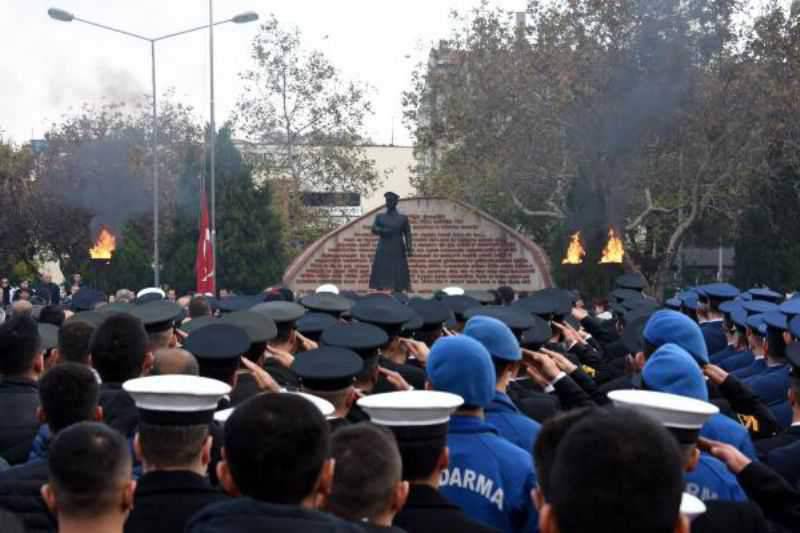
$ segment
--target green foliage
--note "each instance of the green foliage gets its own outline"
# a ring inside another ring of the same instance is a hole
[[[232,143],[230,129],[224,127],[217,136],[217,258],[218,288],[229,288],[240,291],[253,293],[279,282],[286,265],[286,260],[282,237],[283,232],[279,215],[273,208],[269,180],[258,184],[254,182],[250,167],[242,162],[241,156]]]

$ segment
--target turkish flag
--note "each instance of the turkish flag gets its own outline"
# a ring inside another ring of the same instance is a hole
[[[201,192],[201,212],[198,243],[197,248],[195,271],[196,271],[196,292],[214,294],[215,292],[215,275],[213,253],[209,221],[209,215],[205,190]]]

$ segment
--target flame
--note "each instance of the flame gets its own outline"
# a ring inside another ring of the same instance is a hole
[[[106,226],[102,226],[97,238],[94,246],[89,249],[89,254],[92,259],[111,259],[113,253],[116,248],[116,238]]]
[[[582,264],[586,252],[582,244],[580,230],[571,236],[569,245],[566,253],[566,257],[562,260],[562,264],[571,264],[575,265]]]
[[[602,253],[602,257],[599,264],[604,264],[613,263],[620,264],[623,262],[624,254],[624,247],[622,241],[616,233],[613,227],[609,228],[608,237],[608,241]]]

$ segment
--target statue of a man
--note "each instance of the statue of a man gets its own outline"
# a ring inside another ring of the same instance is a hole
[[[379,236],[376,252],[372,266],[369,287],[373,289],[400,291],[410,291],[410,278],[407,257],[412,256],[412,243],[410,223],[407,216],[398,212],[397,207],[399,196],[391,191],[384,194],[386,201],[386,212],[377,215],[371,229],[372,233]]]

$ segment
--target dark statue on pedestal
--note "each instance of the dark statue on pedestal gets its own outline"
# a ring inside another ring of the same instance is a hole
[[[384,195],[386,200],[386,212],[377,215],[371,229],[372,233],[379,237],[370,277],[369,287],[373,289],[398,291],[410,291],[410,278],[407,258],[412,255],[412,243],[410,223],[407,216],[398,212],[397,207],[399,196],[392,192],[388,192]]]

